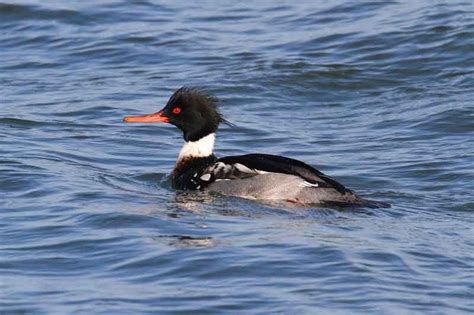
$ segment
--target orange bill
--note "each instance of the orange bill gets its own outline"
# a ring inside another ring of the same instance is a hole
[[[163,115],[163,111],[161,111],[156,113],[147,115],[139,116],[128,116],[123,118],[124,123],[125,122],[142,122],[146,123],[161,122],[169,122],[169,118]]]

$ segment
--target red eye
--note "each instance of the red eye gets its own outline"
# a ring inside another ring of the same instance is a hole
[[[181,112],[181,108],[180,107],[176,107],[172,109],[172,113],[175,114],[180,114]]]

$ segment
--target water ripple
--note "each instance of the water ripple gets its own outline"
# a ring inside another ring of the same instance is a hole
[[[0,3],[0,106],[0,313],[138,313],[473,313],[473,284],[473,149],[473,42],[472,3],[466,2],[433,3],[428,1],[399,2],[301,1],[292,3],[188,2],[117,1],[77,2],[31,0],[20,3]],[[218,156],[256,152],[286,155],[309,163],[367,197],[392,203],[391,209],[355,209],[301,208],[282,203],[264,203],[193,192],[175,192],[168,178],[183,139],[179,132],[167,125],[123,125],[122,116],[159,111],[174,90],[183,85],[203,87],[219,97],[223,114],[237,126],[220,128],[216,149]]]

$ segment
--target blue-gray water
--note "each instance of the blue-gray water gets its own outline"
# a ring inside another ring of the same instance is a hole
[[[474,153],[474,55],[473,1],[443,1],[365,2],[353,1],[261,1],[257,3],[232,1],[122,1],[1,1],[0,10],[0,314],[180,313],[283,314],[359,313],[363,314],[474,313]],[[222,127],[218,136],[217,156],[257,152],[279,154],[303,160],[367,197],[391,203],[393,208],[344,211],[319,208],[298,208],[192,193],[182,195],[172,190],[167,179],[183,140],[179,132],[168,125],[122,124],[121,117],[159,111],[173,91],[183,85],[203,87],[220,98],[224,115],[238,127]]]

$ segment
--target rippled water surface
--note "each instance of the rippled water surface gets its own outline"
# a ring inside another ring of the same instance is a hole
[[[384,314],[431,313],[437,314],[474,312],[474,147],[474,25],[473,1],[261,1],[257,2],[223,1],[74,1],[0,1],[0,314],[190,313],[293,314],[339,313]],[[391,209],[338,210],[321,208],[297,208],[284,204],[269,204],[197,193],[176,193],[167,179],[183,140],[179,132],[167,125],[122,124],[121,117],[158,111],[176,88],[185,85],[202,87],[220,98],[222,111],[237,127],[222,126],[216,148],[218,156],[256,152],[279,154],[304,160],[365,196],[393,204]]]

